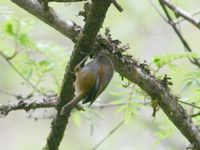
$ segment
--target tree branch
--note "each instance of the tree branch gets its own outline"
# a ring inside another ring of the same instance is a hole
[[[44,149],[47,150],[57,150],[62,139],[66,126],[67,125],[71,110],[69,110],[67,114],[63,115],[60,114],[62,107],[73,98],[74,94],[73,81],[74,83],[75,78],[74,74],[71,73],[71,70],[74,70],[74,67],[92,50],[95,40],[96,36],[102,25],[107,11],[111,3],[109,0],[102,1],[100,0],[93,0],[89,12],[86,22],[82,31],[79,35],[76,43],[74,47],[74,52],[71,57],[70,60],[68,67],[65,69],[67,70],[64,76],[64,77],[59,98],[59,102],[57,108],[57,114],[55,118],[52,123],[51,131],[47,140],[47,141],[46,145]]]
[[[58,16],[54,10],[50,8],[49,11],[45,11],[43,8],[42,4],[40,3],[36,0],[32,1],[33,0],[10,0],[14,3],[20,7],[24,9],[39,19],[46,23],[50,26],[57,30],[66,36],[74,42],[76,41],[77,36],[79,33],[81,29],[80,26],[79,26],[73,22],[68,20],[64,20],[59,16]]]
[[[44,98],[41,100],[35,100],[27,99],[11,101],[6,104],[2,105],[0,105],[0,116],[6,116],[10,111],[19,110],[23,110],[28,111],[32,109],[43,108],[55,107],[57,104],[57,98],[55,97],[53,98]]]
[[[29,98],[30,99],[16,100],[12,100],[5,104],[0,105],[0,116],[4,117],[9,114],[10,111],[21,110],[30,111],[28,110],[42,108],[47,108],[56,107],[58,100],[58,98],[56,97],[46,97],[48,98],[44,98],[41,100],[33,100]],[[111,102],[112,103],[107,103],[103,104],[95,103],[91,106],[90,107],[94,109],[97,108],[103,109],[105,108],[116,107],[126,105],[130,102],[124,101],[126,102],[123,102],[115,104]],[[131,100],[131,102],[132,102],[144,105],[150,105],[151,103],[151,101],[149,100],[142,102],[142,100]],[[179,102],[194,108],[200,109],[200,107],[191,103],[186,102],[179,100],[177,101]],[[191,115],[191,117],[195,117],[200,114],[200,113],[195,114]],[[12,93],[12,96],[18,97],[18,95],[13,95]],[[8,94],[11,95],[11,93]],[[1,89],[0,91],[1,93]]]
[[[186,105],[190,106],[194,108],[200,109],[200,106],[195,105],[195,104],[190,103],[179,100],[178,102],[179,102]]]
[[[33,84],[21,73],[11,61],[10,57],[5,56],[1,50],[0,52],[0,56],[2,56],[9,65],[22,79],[35,91],[44,96],[48,96],[47,97],[49,96],[47,95],[46,94],[41,92],[37,87],[38,86]]]
[[[200,21],[196,19],[190,14],[181,8],[176,6],[172,3],[171,2],[170,0],[159,0],[165,5],[177,15],[182,17],[187,20],[198,28],[200,29]]]
[[[188,140],[193,144],[196,149],[200,149],[200,131],[198,127],[196,127],[191,118],[182,107],[181,105],[177,103],[178,97],[174,96],[166,85],[163,85],[163,82],[159,80],[155,77],[149,73],[149,71],[136,61],[132,59],[128,56],[123,56],[120,52],[120,48],[115,46],[113,49],[113,44],[116,44],[100,36],[97,39],[97,44],[102,45],[106,48],[105,52],[109,52],[109,56],[112,60],[115,66],[115,70],[125,77],[139,86],[151,96],[152,100],[157,100],[160,106],[168,117]],[[58,113],[52,124],[52,131],[48,141],[49,147],[52,140],[57,146],[53,150],[57,150],[57,148],[62,138],[64,130],[68,120],[68,116],[60,116]],[[77,39],[77,32],[72,28],[75,26],[69,26],[69,24],[65,24],[62,26],[62,30],[57,27],[58,23],[62,20],[53,19],[55,20],[52,22],[47,21],[46,15],[41,15],[45,12],[42,12],[41,7],[37,7],[40,14],[35,11],[32,14],[37,16],[40,15],[42,16],[37,17],[49,24],[57,30],[71,39]],[[61,103],[58,110],[60,111],[60,109],[65,100],[67,101],[72,100],[73,95],[69,93],[73,93],[72,84],[74,80],[74,76],[67,71],[64,78],[63,85],[61,92]],[[22,7],[28,11],[30,6],[28,0],[21,0],[20,5]],[[70,63],[72,69],[74,65],[74,56],[72,56]],[[75,46],[75,54],[79,50],[77,46]],[[18,4],[19,0],[11,0]],[[26,6],[22,5],[22,1],[26,2]],[[81,45],[81,40],[75,45]],[[51,15],[56,16],[50,13],[48,17],[51,18]],[[87,30],[91,32],[91,28]],[[34,10],[33,8],[30,8],[30,10]],[[66,95],[67,92],[70,95]],[[83,37],[82,35],[78,38]],[[84,45],[84,50],[86,47]]]
[[[98,143],[91,149],[94,150],[95,150],[106,141],[109,137],[113,135],[113,133],[119,129],[124,123],[124,120],[120,121],[107,135]]]
[[[164,2],[163,4],[163,0],[159,0],[161,6],[163,10],[166,15],[168,20],[167,21],[168,24],[171,25],[178,37],[182,43],[186,51],[191,52],[192,52],[192,49],[186,40],[183,36],[182,34],[177,27],[175,22],[173,20],[168,11],[165,7]],[[190,62],[195,65],[199,68],[200,68],[200,63],[198,59],[192,58],[188,60],[190,61]],[[164,20],[166,21],[165,18]]]
[[[160,3],[162,8],[163,8],[163,12],[164,11],[166,16],[168,17],[166,19],[154,4],[152,1],[153,0],[149,0],[149,1],[154,8],[164,21],[170,25],[174,30],[178,37],[182,43],[186,51],[191,52],[192,52],[192,49],[186,40],[183,36],[181,32],[179,30],[176,25],[177,25],[178,22],[175,23],[172,18],[168,12],[168,10],[164,7],[166,6],[162,3],[163,2],[159,0]],[[200,63],[198,59],[192,58],[194,59],[190,58],[189,61],[193,64],[197,66],[199,69],[200,67]]]
[[[115,0],[111,0],[113,4],[120,13],[121,11],[122,13],[123,9],[120,5],[121,4],[117,4],[119,3]]]
[[[87,1],[89,0],[47,0],[50,2],[80,2]]]
[[[176,20],[176,24],[178,24],[186,20],[186,19],[183,18],[177,21]],[[200,12],[195,12],[197,13],[193,13],[192,16],[196,16],[200,14]]]
[[[196,149],[196,150],[200,149],[200,129],[196,126],[195,125],[191,118],[187,113],[182,107],[181,105],[177,103],[177,102],[179,98],[171,93],[169,88],[161,81],[157,79],[152,75],[136,61],[125,56],[121,56],[114,55],[110,52],[110,57],[114,63],[115,69],[118,72],[124,77],[138,85],[141,88],[151,96],[152,100],[157,101],[159,105],[163,110],[164,112],[173,123],[189,141],[193,144]]]
[[[69,3],[74,2],[78,2],[89,1],[87,0],[48,0],[48,2],[71,2]],[[111,0],[111,1],[118,11],[121,12],[123,11],[123,9],[120,5],[116,0]]]
[[[200,115],[200,112],[194,114],[192,114],[191,117],[196,117]]]
[[[136,100],[130,100],[132,101],[128,102],[127,101],[115,104],[114,105],[111,101],[111,103],[99,104],[94,102],[94,104],[89,107],[96,109],[95,108],[105,109],[104,108],[116,107],[126,105],[130,103],[131,102],[143,105],[150,105],[151,103],[150,99],[149,101],[146,101],[142,102],[142,100],[134,101]]]

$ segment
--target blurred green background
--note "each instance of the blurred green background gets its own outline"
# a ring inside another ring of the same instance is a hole
[[[136,86],[131,84],[127,89],[121,86],[127,84],[126,80],[121,81],[120,76],[116,73],[111,83],[104,93],[100,97],[96,105],[109,103],[116,104],[131,101],[131,105],[126,104],[122,106],[108,107],[101,109],[97,107],[88,108],[86,112],[73,112],[59,150],[87,150],[91,149],[99,142],[118,124],[123,120],[126,122],[112,134],[97,150],[183,150],[188,145],[187,141],[168,119],[160,108],[156,115],[156,119],[152,117],[152,109],[149,104],[145,105],[143,103],[151,99]],[[124,9],[123,13],[119,13],[114,6],[111,6],[100,33],[104,34],[105,27],[109,27],[113,38],[121,40],[123,44],[129,43],[130,47],[129,54],[142,63],[145,59],[153,70],[158,69],[154,58],[158,57],[162,59],[170,57],[171,61],[169,61],[154,74],[158,77],[162,77],[165,73],[172,78],[173,86],[171,86],[173,93],[179,95],[184,101],[199,103],[199,86],[191,86],[185,90],[183,89],[187,83],[186,80],[190,74],[198,71],[182,54],[185,52],[182,44],[177,37],[170,26],[159,16],[148,0],[132,1],[134,0],[118,0]],[[58,93],[64,72],[65,66],[73,49],[73,43],[63,35],[9,1],[5,0],[0,0],[0,51],[9,56],[12,55],[17,46],[19,52],[16,57],[11,60],[18,70],[44,93],[51,91]],[[51,116],[55,114],[55,109],[40,109],[29,112],[21,111],[13,111],[7,116],[0,119],[0,150],[39,150],[45,145],[46,139],[50,131],[51,121]],[[4,92],[26,96],[33,91],[34,93],[33,99],[42,99],[41,95],[35,93],[1,56],[0,58],[0,103],[5,103],[16,98]],[[51,3],[50,5],[65,19],[74,21],[82,27],[84,19],[76,14],[82,9],[83,3]],[[179,27],[186,38],[194,50],[195,56],[199,58],[198,50],[200,49],[200,32],[192,25],[184,20]],[[175,4],[183,8],[192,14],[199,11],[200,0],[173,0]],[[157,1],[153,1],[158,8],[162,11]],[[199,75],[195,76],[191,79],[199,80]],[[189,112],[191,107],[185,107]],[[199,124],[198,118],[194,121]],[[179,57],[173,60],[174,56]],[[200,18],[200,15],[195,18]]]

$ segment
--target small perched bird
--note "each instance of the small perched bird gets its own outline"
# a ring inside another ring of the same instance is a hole
[[[76,94],[75,98],[68,103],[62,108],[62,112],[60,113],[64,114],[67,111],[72,109],[73,108],[77,105],[79,101],[83,100],[82,102],[83,104],[87,103],[91,103],[88,105],[91,105],[101,93],[102,93],[109,83],[110,82],[114,72],[114,69],[112,61],[105,55],[101,54],[100,54],[96,57],[90,62],[81,68],[81,64],[79,64],[75,67],[74,72],[75,70],[76,79],[74,83],[75,89],[75,94]]]

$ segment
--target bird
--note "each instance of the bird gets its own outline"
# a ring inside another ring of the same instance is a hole
[[[65,105],[64,105],[62,109],[61,114],[64,114],[72,109],[82,100],[82,104],[89,103],[89,107],[96,100],[99,95],[103,92],[110,82],[113,76],[114,72],[114,67],[112,62],[109,57],[104,54],[98,54],[93,60],[85,65],[83,67],[81,63],[80,63],[74,68],[76,79],[74,83],[75,91],[76,96],[70,101]]]

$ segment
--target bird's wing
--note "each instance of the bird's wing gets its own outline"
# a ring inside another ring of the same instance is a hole
[[[84,104],[90,102],[90,104],[88,105],[90,105],[94,102],[97,97],[99,93],[100,83],[99,78],[97,75],[96,81],[94,86],[88,95],[83,99],[82,103]]]

